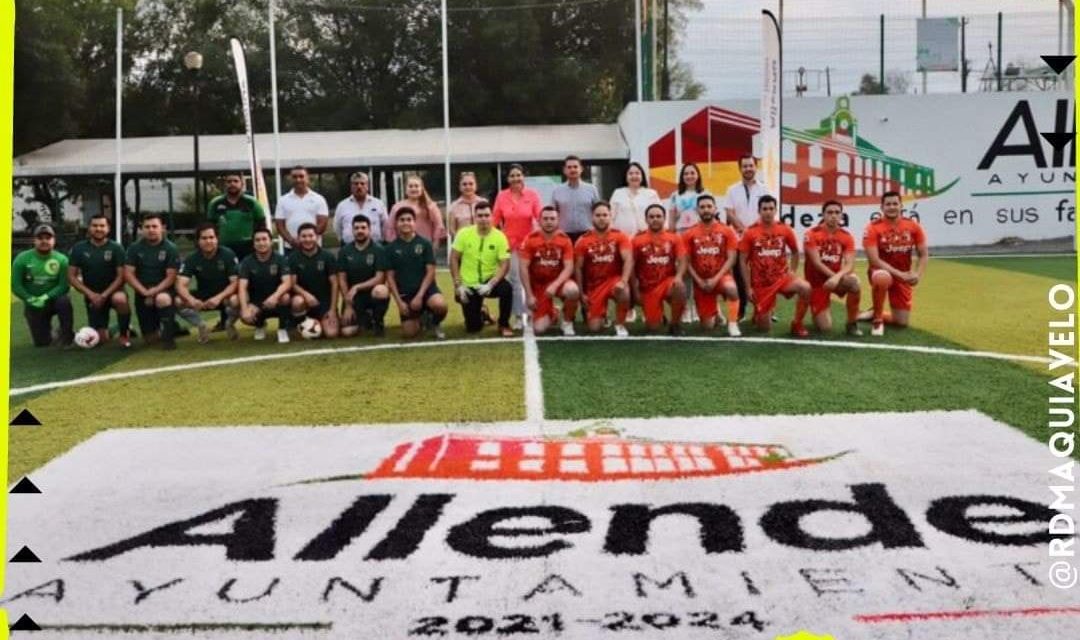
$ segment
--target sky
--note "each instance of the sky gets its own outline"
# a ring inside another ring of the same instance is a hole
[[[915,19],[921,15],[922,0],[785,0],[784,5],[784,48],[785,88],[794,86],[796,68],[805,67],[804,81],[809,85],[808,95],[826,95],[825,67],[829,68],[832,94],[856,91],[860,77],[866,73],[878,74],[880,45],[880,14],[885,13],[885,67],[887,77],[892,70],[909,78],[911,92],[922,90],[920,75],[915,72]],[[760,12],[763,7],[778,12],[779,0],[702,0],[703,9],[693,13],[679,57],[691,65],[695,78],[706,86],[706,99],[756,98],[760,91],[761,37]],[[979,91],[979,78],[991,57],[987,44],[996,43],[997,11],[1003,12],[1003,60],[1041,64],[1040,55],[1057,53],[1058,33],[1058,0],[926,0],[928,17],[968,17],[966,33],[967,55],[971,69],[967,91]],[[959,72],[927,73],[928,93],[959,92],[961,88]]]

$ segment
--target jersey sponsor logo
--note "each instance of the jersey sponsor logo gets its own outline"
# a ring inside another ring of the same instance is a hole
[[[546,258],[541,258],[537,259],[537,264],[541,267],[558,267],[562,265],[562,261],[560,259]]]
[[[269,267],[269,272],[271,276],[276,276],[278,273],[278,265],[276,264],[271,264]]]
[[[223,260],[218,260],[217,262],[217,266],[218,270],[222,270],[222,272],[225,268],[225,265]]]
[[[164,250],[162,250],[158,252],[158,256],[157,257],[158,261],[165,261],[166,259],[167,252]]]
[[[316,270],[320,272],[324,271],[325,269],[325,262],[322,260],[318,260],[316,263]]]
[[[593,264],[610,263],[614,263],[615,259],[615,254],[590,254],[590,260]]]
[[[365,262],[367,266],[372,266],[374,263],[375,256],[372,254],[368,254],[366,257]]]
[[[835,254],[820,254],[820,260],[825,263],[840,263],[840,256]]]
[[[759,248],[757,252],[757,256],[764,258],[778,258],[783,256],[783,250],[778,248]]]
[[[422,255],[423,250],[422,246],[418,243],[414,248],[414,254],[418,255]]]
[[[111,261],[113,255],[112,250],[105,250],[103,256],[105,261]],[[87,252],[86,257],[89,258],[89,254]]]
[[[54,258],[51,258],[44,263],[44,271],[49,275],[57,275],[60,270],[60,265],[59,261]]]
[[[670,255],[650,255],[646,258],[645,263],[649,265],[668,265],[670,262]]]

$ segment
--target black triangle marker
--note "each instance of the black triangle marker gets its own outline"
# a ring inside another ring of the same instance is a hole
[[[1071,64],[1076,57],[1075,55],[1045,55],[1041,57],[1054,72],[1059,75]]]
[[[9,561],[11,563],[40,563],[41,561],[36,554],[33,553],[27,546],[23,546]]]
[[[24,409],[8,424],[11,426],[39,426],[42,424],[28,409]]]
[[[23,614],[14,624],[10,626],[10,630],[15,631],[40,631],[41,629],[27,614]]]
[[[1062,148],[1070,142],[1076,134],[1072,133],[1046,132],[1042,132],[1041,135],[1045,139],[1056,149]]]
[[[27,477],[24,476],[10,491],[11,494],[39,494],[43,492]]]

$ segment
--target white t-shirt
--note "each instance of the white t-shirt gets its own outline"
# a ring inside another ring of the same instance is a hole
[[[748,226],[758,219],[758,201],[762,195],[769,195],[763,184],[755,181],[748,188],[741,180],[728,188],[721,204],[720,210],[733,209],[738,219],[744,226]]]
[[[631,236],[647,228],[645,217],[646,208],[652,204],[662,204],[656,191],[650,188],[641,188],[632,196],[628,187],[620,187],[613,192],[610,199],[613,215],[613,227]]]
[[[681,233],[699,223],[700,218],[697,212],[697,201],[700,196],[712,195],[707,189],[700,192],[690,190],[682,193],[673,192],[669,198],[668,206],[669,212],[674,212],[676,231]],[[721,211],[717,217],[723,222]]]
[[[337,205],[334,214],[334,229],[343,246],[353,242],[352,220],[356,215],[363,214],[370,220],[370,238],[379,243],[384,242],[383,230],[388,218],[386,206],[381,200],[371,195],[367,195],[362,206],[351,194]]]
[[[295,238],[301,225],[307,223],[317,224],[318,216],[329,217],[329,212],[327,203],[324,197],[310,189],[303,197],[296,194],[295,190],[290,190],[279,198],[276,206],[274,219],[285,221],[286,227],[290,234]]]

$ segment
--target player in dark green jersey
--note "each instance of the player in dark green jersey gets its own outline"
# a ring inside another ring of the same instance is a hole
[[[127,249],[125,267],[125,281],[135,292],[135,310],[144,340],[150,344],[160,339],[164,349],[175,349],[175,338],[176,329],[173,290],[179,265],[179,254],[175,245],[165,237],[165,228],[161,214],[152,213],[144,216],[141,227],[142,237]]]
[[[238,293],[242,322],[255,328],[255,340],[264,340],[266,336],[265,326],[267,317],[273,314],[278,318],[278,343],[290,342],[287,327],[291,312],[289,292],[292,286],[289,266],[286,258],[272,251],[272,237],[269,229],[261,228],[254,231],[253,244],[254,252],[242,261],[239,268]]]
[[[198,328],[198,341],[203,344],[209,341],[210,329],[199,312],[221,309],[227,311],[225,326],[230,339],[236,339],[237,333],[234,325],[238,316],[237,277],[237,258],[230,248],[219,245],[217,229],[213,223],[206,222],[196,226],[197,249],[183,261],[177,279],[177,297],[175,301],[179,314],[189,323]],[[197,281],[197,290],[192,292],[190,285],[193,278]]]
[[[12,263],[12,291],[24,304],[24,316],[28,324],[34,346],[39,347],[49,346],[52,342],[52,316],[58,316],[60,329],[57,345],[66,346],[73,344],[73,316],[72,307],[67,293],[69,289],[67,279],[68,257],[55,250],[55,233],[48,223],[40,223],[33,229],[34,248],[20,253]]]
[[[343,300],[343,310],[341,318],[341,332],[343,336],[354,336],[361,330],[370,330],[377,336],[384,336],[384,318],[389,306],[389,290],[385,283],[389,263],[384,249],[370,237],[370,220],[366,215],[357,214],[351,222],[353,242],[341,248],[338,255],[339,285]]]
[[[124,283],[125,250],[121,244],[110,239],[110,224],[108,216],[102,213],[92,215],[89,222],[88,238],[75,244],[70,251],[67,278],[70,286],[83,294],[89,326],[98,331],[102,343],[110,338],[108,330],[110,309],[116,311],[119,331],[117,337],[118,343],[124,347],[130,347],[130,325],[131,311]]]
[[[415,212],[410,206],[403,206],[395,214],[397,238],[386,247],[391,269],[387,274],[388,287],[400,313],[403,337],[413,338],[420,334],[420,316],[425,310],[431,314],[434,335],[438,339],[445,339],[445,334],[442,330],[440,324],[447,314],[447,304],[435,281],[435,260],[433,247],[430,241],[415,233]]]
[[[207,209],[207,220],[217,225],[219,244],[233,251],[239,262],[252,252],[252,243],[253,233],[256,228],[266,226],[267,218],[262,204],[255,198],[244,192],[244,177],[239,173],[227,173],[222,177],[225,193],[211,200]],[[221,308],[220,319],[213,331],[220,331],[226,328],[227,313],[225,308]]]
[[[319,245],[316,224],[304,223],[297,229],[297,248],[288,255],[292,281],[292,307],[293,319],[297,322],[305,316],[317,319],[322,325],[322,337],[333,338],[339,334],[339,321],[337,309],[338,291],[337,262],[334,256]]]

